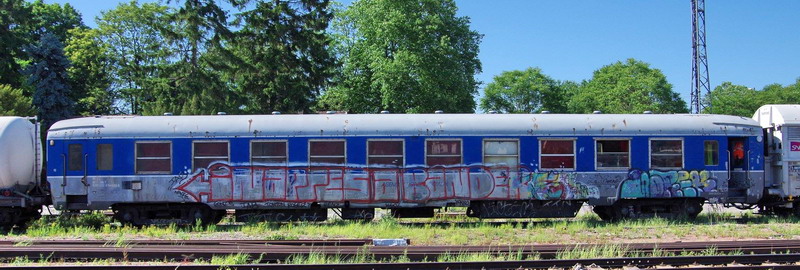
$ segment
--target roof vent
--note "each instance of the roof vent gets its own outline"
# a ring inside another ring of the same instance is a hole
[[[489,114],[496,114],[499,112],[492,110],[488,111]]]
[[[438,114],[442,114],[445,112],[441,110],[437,110],[433,113]]]
[[[337,112],[333,111],[327,111],[326,114],[334,114]]]
[[[162,114],[165,116],[173,116],[173,113],[171,112],[166,112]]]
[[[543,111],[539,112],[542,114],[549,114],[552,112],[545,110]]]
[[[653,112],[648,110],[649,111],[644,111],[643,114],[653,114]]]
[[[390,114],[390,111],[386,110],[382,110],[381,112],[380,110],[380,114]]]
[[[271,114],[274,115],[279,115],[282,113],[279,111],[272,111]]]
[[[228,113],[224,112],[217,112],[217,115],[225,115]]]
[[[592,112],[594,113],[592,114],[602,114],[602,111],[596,110]]]

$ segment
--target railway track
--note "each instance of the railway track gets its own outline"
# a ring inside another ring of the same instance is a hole
[[[496,261],[484,262],[424,262],[388,263],[332,264],[298,264],[294,265],[278,264],[217,265],[164,264],[156,265],[100,265],[36,266],[2,267],[4,269],[29,269],[33,270],[50,269],[110,269],[114,270],[131,269],[164,270],[184,269],[197,270],[236,269],[259,269],[263,270],[274,269],[285,269],[289,267],[296,270],[326,269],[369,270],[377,269],[386,270],[429,269],[551,269],[555,268],[566,269],[580,269],[575,266],[591,266],[607,268],[619,268],[629,266],[635,266],[640,268],[653,267],[660,269],[687,269],[681,266],[692,265],[692,270],[719,269],[721,265],[731,269],[797,269],[798,265],[792,264],[800,260],[800,254],[757,254],[755,255],[714,256],[643,257],[631,258],[608,258],[561,260]]]
[[[291,256],[299,254],[313,254],[338,256],[345,258],[360,255],[368,255],[377,260],[389,260],[402,256],[417,262],[435,260],[441,256],[463,254],[514,254],[524,257],[535,257],[545,259],[555,259],[558,254],[569,250],[582,249],[601,248],[601,245],[543,245],[497,246],[378,246],[372,245],[374,241],[366,239],[339,239],[337,240],[284,240],[274,241],[252,240],[150,240],[124,241],[76,241],[68,240],[17,242],[9,241],[0,241],[0,258],[7,261],[17,257],[26,257],[34,261],[45,259],[60,261],[85,261],[97,259],[123,259],[127,261],[175,261],[180,262],[201,259],[209,260],[215,256],[221,256],[233,254],[245,254],[253,258],[260,258],[259,263],[273,263],[285,261]],[[669,243],[637,243],[623,245],[626,251],[640,255],[646,255],[655,252],[659,254],[699,254],[710,249],[719,254],[728,254],[735,253],[753,255],[800,254],[800,240],[760,240],[754,241],[673,242]]]

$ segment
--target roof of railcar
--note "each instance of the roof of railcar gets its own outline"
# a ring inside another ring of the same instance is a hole
[[[179,138],[183,137],[202,138],[225,137],[293,137],[375,136],[461,136],[470,135],[493,136],[625,136],[650,135],[760,135],[759,125],[755,120],[743,117],[720,115],[660,114],[339,114],[285,115],[224,115],[202,116],[99,116],[65,120],[55,123],[48,132],[49,139],[120,138]]]

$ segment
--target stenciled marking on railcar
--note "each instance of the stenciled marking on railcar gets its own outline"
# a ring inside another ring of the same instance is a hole
[[[706,193],[718,192],[718,180],[708,171],[688,171],[684,170],[666,171],[656,170],[644,171],[636,169],[630,169],[627,175],[627,179],[622,182],[620,190],[621,197],[626,198],[659,198],[682,197],[702,197]]]
[[[514,167],[473,165],[467,166],[419,168],[374,168],[320,167],[253,166],[234,166],[218,161],[172,185],[172,189],[183,194],[186,201],[207,202],[263,202],[267,201],[337,203],[348,201],[352,203],[421,203],[440,200],[585,200],[591,198],[599,198],[598,188],[576,180],[577,172],[537,172],[525,166]]]

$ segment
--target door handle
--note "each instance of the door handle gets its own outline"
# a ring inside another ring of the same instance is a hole
[[[88,154],[84,154],[84,167],[83,165],[84,170],[84,174],[82,178],[81,177],[81,181],[85,186],[89,186],[89,185],[87,181],[88,175]]]
[[[66,186],[67,182],[66,183],[67,175],[67,161],[66,156],[65,154],[61,154],[62,159],[63,163],[63,173],[61,187]]]
[[[727,162],[728,180],[730,181],[732,178],[732,168],[731,151],[726,149],[728,158]]]

